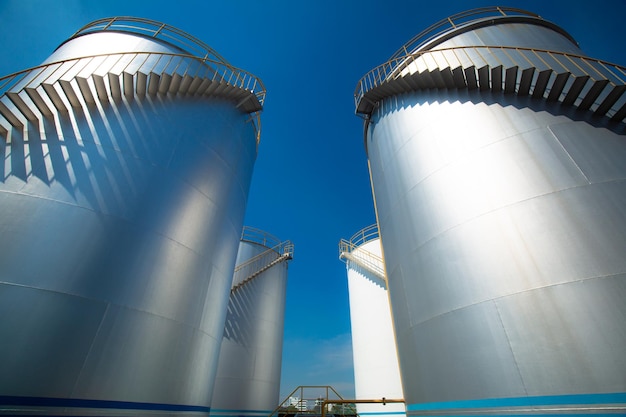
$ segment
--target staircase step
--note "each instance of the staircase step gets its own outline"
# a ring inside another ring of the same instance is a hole
[[[132,98],[134,95],[134,78],[132,74],[125,71],[122,74],[123,87],[124,95],[129,98]]]
[[[624,120],[625,117],[626,119],[626,102],[625,104],[621,106],[621,107],[610,119],[616,122],[620,122]]]
[[[422,88],[429,89],[436,88],[435,82],[432,77],[431,73],[427,70],[423,70],[425,71],[420,72],[418,76],[418,79],[420,83],[425,87]]]
[[[191,95],[195,95],[197,92],[200,85],[202,84],[203,78],[201,77],[195,76],[197,77],[193,77],[193,80],[190,85],[187,93]]]
[[[491,71],[491,81],[492,91],[495,92],[501,92],[503,87],[503,68],[502,64],[492,68]]]
[[[412,90],[412,86],[406,81],[404,77],[400,77],[394,80],[394,81],[400,88],[401,91],[402,89],[402,93],[408,92]]]
[[[53,117],[53,113],[49,107],[35,88],[25,88],[24,90],[44,117],[50,118]]]
[[[187,74],[183,76],[178,92],[178,93],[182,95],[186,94],[193,80],[193,77]]]
[[[600,116],[604,116],[617,101],[619,99],[626,89],[626,85],[618,85],[613,87],[613,88],[594,112],[594,114]]]
[[[57,90],[53,84],[49,84],[45,83],[47,84],[42,84],[43,89],[53,104],[57,111],[63,113],[67,113],[68,110],[60,96]]]
[[[553,72],[550,68],[539,72],[532,95],[533,98],[542,98],[546,90],[551,77]]]
[[[408,74],[403,77],[404,80],[411,88],[414,91],[420,90],[422,88],[418,80],[412,75]]]
[[[92,78],[98,98],[101,102],[108,102],[108,96],[106,87],[105,82],[103,76],[94,74],[93,73]]]
[[[138,96],[143,97],[145,96],[147,88],[147,78],[148,78],[147,74],[140,71],[139,71],[135,74],[136,86],[136,92]]]
[[[440,71],[440,74],[443,80],[446,87],[447,88],[451,89],[455,88],[455,81],[451,70],[450,67],[446,67]]]
[[[2,101],[0,97],[0,114],[13,126],[17,128],[22,128],[23,124],[13,113]]]
[[[62,90],[70,103],[71,106],[76,108],[81,107],[80,101],[79,101],[75,91],[70,82],[65,80],[59,80],[59,86],[60,84]]]
[[[452,70],[452,73],[454,80],[455,87],[461,89],[466,88],[467,86],[465,79],[464,72],[462,67],[457,67]]]
[[[91,91],[91,89],[86,78],[78,77],[79,76],[75,77],[80,92],[84,100],[87,104],[93,104],[95,103],[95,99]]]
[[[176,94],[178,91],[182,80],[182,76],[177,73],[173,73],[169,88],[169,93],[172,94]]]
[[[587,75],[584,76],[576,77],[573,82],[569,89],[562,103],[565,105],[573,105],[583,89],[590,77]]]
[[[513,67],[507,68],[505,72],[505,81],[504,92],[507,94],[512,94],[516,92],[517,76],[519,67],[514,65]]]
[[[440,70],[437,68],[430,71],[430,75],[434,83],[435,87],[441,89],[446,88],[446,85],[441,75]]]
[[[5,94],[9,99],[21,113],[25,116],[27,120],[34,121],[38,120],[38,117],[34,114],[30,108],[23,100],[18,93],[12,92],[6,92]]]
[[[605,87],[609,82],[608,80],[604,79],[602,80],[594,81],[591,87],[585,96],[582,100],[578,107],[581,110],[589,110],[601,93]]]
[[[212,83],[212,81],[208,78],[204,78],[198,88],[196,92],[196,94],[201,95],[205,94],[205,93]]]
[[[557,74],[555,79],[553,83],[547,98],[547,101],[558,101],[563,90],[570,76],[569,72]]]
[[[117,75],[113,73],[109,73],[108,76],[109,86],[113,100],[117,101],[121,100],[122,94],[120,79],[119,75]]]
[[[490,75],[490,70],[489,66],[486,65],[482,67],[478,69],[478,71],[479,89],[483,91],[490,89],[490,80],[489,73]]]
[[[464,69],[465,76],[467,83],[467,88],[471,90],[471,89],[475,89],[478,87],[476,73],[475,66],[471,66]]]
[[[159,88],[160,80],[160,76],[154,72],[150,72],[148,85],[147,92],[150,96],[153,96],[157,94]]]
[[[166,73],[162,73],[160,77],[158,92],[161,94],[167,94],[172,81],[172,75]]]
[[[521,75],[520,84],[518,91],[518,96],[528,96],[529,92],[535,72],[535,68],[531,67],[523,70]]]

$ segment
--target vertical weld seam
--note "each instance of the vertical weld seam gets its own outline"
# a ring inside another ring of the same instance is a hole
[[[506,328],[504,324],[500,310],[498,306],[497,300],[492,300],[494,306],[498,315],[499,320],[505,335],[516,369],[524,390],[524,394],[528,396],[528,391],[519,367],[517,359],[514,352],[512,348],[511,341]]]

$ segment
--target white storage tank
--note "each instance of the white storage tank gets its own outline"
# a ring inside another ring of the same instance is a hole
[[[264,88],[257,78],[229,64],[203,42],[171,26],[149,20],[124,17],[104,19],[88,24],[60,46],[45,63],[0,81],[0,208],[0,341],[0,408],[17,414],[70,415],[138,415],[208,413],[237,251],[258,143],[257,117],[262,108]]]
[[[355,383],[356,400],[379,400],[384,399],[402,400],[403,396],[394,332],[392,323],[384,265],[377,224],[365,228],[356,233],[348,240],[342,240],[339,246],[340,258],[346,262],[349,300]],[[404,403],[356,403],[357,413],[363,416],[403,416],[405,412]]]
[[[212,405],[211,415],[226,417],[238,416],[253,417],[266,417],[276,409],[279,403],[279,396],[282,356],[288,263],[292,259],[294,246],[290,241],[280,241],[275,236],[255,228],[245,227],[241,238],[229,301],[224,336],[222,341]]]
[[[584,56],[566,30],[531,13],[509,8],[485,8],[464,12],[435,24],[404,45],[388,62],[366,74],[355,90],[357,112],[367,120],[365,137],[386,268],[404,392],[408,415],[588,415],[626,412],[626,207],[626,94],[626,68]]]

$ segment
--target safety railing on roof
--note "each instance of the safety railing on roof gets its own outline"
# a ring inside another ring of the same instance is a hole
[[[263,272],[278,263],[293,259],[294,247],[292,241],[281,241],[274,236],[261,230],[249,227],[244,227],[242,234],[241,240],[258,244],[268,249],[247,260],[236,266],[234,270],[232,292],[234,292]]]
[[[0,96],[10,90],[28,86],[34,88],[39,84],[43,84],[47,80],[39,77],[46,69],[72,62],[77,63],[82,60],[113,57],[117,57],[117,61],[107,61],[107,65],[113,68],[117,67],[117,72],[121,73],[133,63],[128,59],[122,66],[117,65],[128,57],[144,57],[144,64],[133,70],[148,74],[158,67],[164,73],[168,68],[173,72],[179,72],[181,76],[187,75],[194,76],[206,75],[206,72],[211,71],[211,81],[224,82],[231,86],[251,92],[256,96],[262,106],[266,95],[266,90],[261,80],[249,72],[210,58],[200,58],[192,55],[157,52],[117,52],[113,53],[91,55],[52,62],[23,70],[15,73],[0,77]],[[194,61],[204,66],[181,66],[181,61],[173,62],[174,58],[182,58]],[[71,66],[64,67],[62,72],[50,72],[49,77],[54,76],[56,80],[71,72]],[[21,81],[29,79],[29,84],[20,86]],[[150,55],[157,58],[154,60],[149,60]],[[35,73],[34,79],[27,76]],[[30,80],[39,80],[35,84]],[[207,71],[201,75],[202,70]],[[95,67],[94,72],[99,69]]]
[[[256,243],[269,248],[277,246],[283,241],[271,234],[260,229],[255,228],[248,226],[244,226],[241,236],[241,240],[249,242]]]
[[[266,92],[262,82],[252,74],[210,58],[200,58],[192,55],[156,52],[120,52],[111,54],[101,54],[68,59],[34,67],[0,78],[0,98],[6,94],[17,110],[30,120],[38,118],[24,101],[23,91],[45,117],[51,116],[52,111],[41,96],[47,96],[57,110],[63,112],[67,110],[58,91],[63,91],[72,107],[81,107],[77,95],[82,95],[85,102],[94,102],[96,96],[100,101],[119,100],[122,96],[168,94],[219,96],[232,100],[241,110],[255,115],[256,141],[260,142],[260,116]],[[14,125],[22,124],[12,110],[0,101],[0,113]],[[80,89],[76,92],[69,82],[75,78]],[[60,84],[60,90],[53,86]]]
[[[339,243],[339,258],[344,261],[353,261],[372,272],[384,281],[385,277],[384,260],[379,256],[363,248],[362,245],[372,240],[379,238],[379,233],[378,226],[375,224],[361,230],[352,236],[349,240],[341,239]]]
[[[104,31],[119,31],[139,34],[162,40],[178,47],[191,54],[203,59],[208,59],[217,61],[229,66],[231,65],[210,46],[189,34],[177,28],[164,23],[148,19],[125,16],[119,16],[100,19],[89,23],[81,28],[69,38],[66,42],[72,39],[85,34]]]
[[[506,7],[484,7],[474,9],[456,14],[433,24],[419,33],[407,42],[397,51],[391,56],[390,61],[400,57],[408,55],[438,36],[447,30],[454,29],[461,25],[470,21],[488,17],[513,16],[527,16],[537,18],[541,16],[521,9]]]
[[[362,229],[355,233],[348,241],[344,240],[348,243],[350,247],[357,247],[362,245],[372,240],[380,238],[378,226],[377,224],[373,224]]]
[[[390,60],[368,72],[358,83],[354,94],[357,113],[368,113],[360,110],[363,106],[362,101],[368,93],[383,85],[413,74],[427,74],[433,71],[439,72],[472,69],[471,73],[461,74],[461,83],[443,80],[442,85],[433,85],[432,87],[460,88],[469,86],[467,76],[473,74],[475,69],[499,67],[505,69],[515,69],[516,79],[508,81],[515,87],[520,87],[521,75],[516,69],[534,68],[537,70],[531,83],[535,81],[539,72],[549,70],[557,74],[571,74],[577,77],[587,77],[592,81],[606,81],[608,86],[601,95],[599,89],[594,102],[596,108],[610,93],[612,87],[626,84],[626,67],[584,56],[549,50],[519,47],[495,46],[464,46],[417,52]],[[505,81],[492,79],[485,85],[481,85],[480,89],[487,88],[502,92]],[[624,103],[615,101],[602,113],[610,115],[615,114]],[[541,93],[549,94],[550,88],[544,87]],[[582,94],[586,91],[582,89],[578,92]],[[512,92],[519,91],[514,87]],[[592,88],[589,84],[587,91]]]

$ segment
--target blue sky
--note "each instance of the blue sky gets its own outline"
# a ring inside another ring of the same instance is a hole
[[[166,1],[162,0],[0,0],[0,45],[5,59],[0,60],[0,76],[39,64],[64,40],[86,23],[99,18],[123,15],[148,18],[175,26],[204,41],[234,65],[250,72],[262,79],[268,91],[262,118],[262,136],[249,199],[245,224],[295,242],[295,257],[289,268],[281,395],[286,395],[299,385],[331,385],[346,398],[354,397],[348,300],[345,267],[338,259],[337,242],[375,221],[360,119],[354,115],[353,91],[361,76],[387,59],[405,42],[426,27],[450,15],[473,8],[494,5],[490,2],[449,0],[444,2],[364,0],[279,1],[275,0]],[[571,0],[508,1],[502,5],[526,9],[556,23],[572,34],[587,55],[626,66],[626,20],[626,0],[589,1]]]

